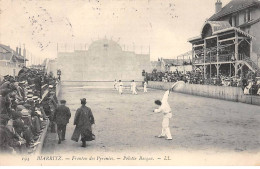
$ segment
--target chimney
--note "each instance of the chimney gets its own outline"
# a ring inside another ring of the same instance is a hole
[[[18,54],[18,47],[16,47],[16,54]]]
[[[26,49],[24,47],[23,52],[23,56],[26,57]]]
[[[219,13],[217,12],[221,11],[222,7],[222,3],[221,0],[217,0],[217,2],[215,4],[215,13]]]
[[[19,54],[21,57],[21,48],[19,48]]]

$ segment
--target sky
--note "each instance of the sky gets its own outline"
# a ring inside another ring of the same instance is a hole
[[[119,43],[124,50],[133,51],[144,54],[149,53],[149,47],[151,60],[156,60],[159,58],[175,58],[179,55],[187,52],[191,50],[191,45],[187,40],[192,37],[198,36],[206,19],[210,17],[215,11],[215,4],[216,0],[0,0],[0,43],[11,46],[14,50],[18,46],[27,48],[27,58],[35,60],[41,61],[45,58],[56,58],[58,51],[70,51],[74,49],[86,49],[93,41],[104,38],[111,39]],[[223,6],[227,4],[230,0],[222,0]]]

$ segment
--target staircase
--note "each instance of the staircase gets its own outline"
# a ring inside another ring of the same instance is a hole
[[[260,74],[260,70],[259,66],[256,66],[258,65],[249,58],[250,57],[247,57],[243,58],[244,63],[255,73],[256,73],[256,74],[259,78]]]

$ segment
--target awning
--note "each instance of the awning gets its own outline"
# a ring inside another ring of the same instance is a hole
[[[232,28],[229,28],[217,31],[212,35],[215,35],[220,34],[228,31],[232,31],[233,30],[238,32],[244,35],[245,36],[249,37],[250,38],[254,39],[255,37],[243,31],[238,28],[234,27],[230,27]]]

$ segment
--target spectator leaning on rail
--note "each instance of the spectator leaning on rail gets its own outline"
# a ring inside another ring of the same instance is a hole
[[[186,73],[182,73],[176,70],[175,72],[164,72],[166,73],[154,71],[151,73],[147,73],[145,79],[147,79],[151,81],[174,82],[179,81],[181,80],[186,82],[187,83],[194,84],[211,85],[224,86],[241,87],[244,92],[245,90],[245,94],[255,95],[259,95],[259,87],[258,82],[260,77],[259,76],[257,81],[256,73],[249,71],[241,77],[239,76],[230,76],[229,72],[225,72],[225,71],[219,73],[219,76],[215,75],[217,74],[213,72],[211,77],[207,72],[204,80],[204,75],[202,71],[187,71]],[[230,74],[234,75],[234,71]]]
[[[43,72],[39,70],[23,68],[19,73],[17,77],[13,77],[8,75],[4,76],[4,78],[0,83],[0,110],[1,128],[0,132],[1,136],[0,141],[0,148],[1,152],[16,153],[22,153],[25,151],[31,151],[39,142],[37,141],[42,132],[44,127],[46,126],[45,121],[47,117],[45,113],[44,108],[40,103],[39,94],[42,86],[38,85],[35,89],[33,82],[35,78],[43,76]],[[53,97],[51,96],[56,94],[52,92],[49,97]],[[54,81],[54,78],[51,77],[51,80]]]

